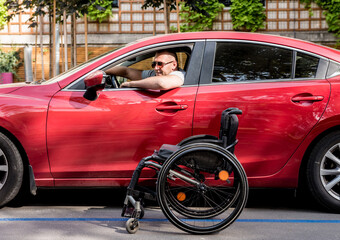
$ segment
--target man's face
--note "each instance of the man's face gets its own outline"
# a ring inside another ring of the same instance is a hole
[[[167,75],[174,71],[177,67],[177,63],[175,59],[175,57],[168,53],[164,52],[160,53],[157,53],[154,59],[154,61],[156,64],[154,68],[157,77],[158,76]]]

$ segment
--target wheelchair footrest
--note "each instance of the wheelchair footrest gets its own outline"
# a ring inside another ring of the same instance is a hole
[[[141,199],[145,199],[149,200],[156,201],[156,195],[155,193],[151,193],[137,190],[133,189],[128,189],[127,191],[127,195],[133,196],[135,198]]]
[[[123,206],[125,207],[123,208],[121,216],[123,217],[127,217],[128,218],[132,217],[134,210],[134,208],[132,207]]]

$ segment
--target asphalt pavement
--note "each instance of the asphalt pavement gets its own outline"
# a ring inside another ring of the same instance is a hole
[[[211,239],[215,240],[224,239],[248,239],[268,239],[330,240],[340,240],[340,214],[328,213],[317,208],[307,199],[296,198],[293,191],[287,190],[261,190],[251,191],[247,206],[236,222],[226,229],[218,233],[210,235],[193,235],[183,232],[172,225],[165,217],[156,203],[148,202],[145,211],[145,216],[141,221],[140,230],[135,234],[128,234],[125,229],[125,223],[127,219],[120,216],[121,208],[124,197],[124,189],[118,189],[108,190],[101,189],[97,190],[45,190],[39,191],[36,197],[28,199],[20,205],[11,205],[0,209],[0,240],[43,240],[47,239],[60,240],[79,239],[83,240],[94,239],[146,239],[150,240],[169,239],[183,240],[190,239],[200,240]]]

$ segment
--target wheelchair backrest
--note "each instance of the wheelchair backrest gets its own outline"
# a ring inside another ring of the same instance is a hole
[[[230,145],[235,145],[236,143],[236,136],[238,128],[238,124],[239,124],[238,118],[236,115],[242,114],[242,111],[236,108],[228,108],[222,112],[221,119],[221,123],[219,135],[219,138],[222,142],[222,146],[224,147],[232,146],[228,150],[233,153],[234,151],[234,146]]]

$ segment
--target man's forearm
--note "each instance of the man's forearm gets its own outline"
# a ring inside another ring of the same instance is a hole
[[[127,67],[123,66],[117,66],[112,68],[111,68],[105,71],[107,74],[112,75],[117,75],[119,76],[126,77],[127,73]]]
[[[114,67],[105,71],[107,74],[112,75],[119,76],[133,80],[137,80],[141,79],[142,71],[131,68],[129,68],[125,66],[117,66],[115,67]]]
[[[166,90],[174,88],[181,86],[183,82],[179,77],[175,76],[157,76],[153,77],[150,77],[142,80],[126,82],[121,85],[121,87],[140,88],[156,90]]]

